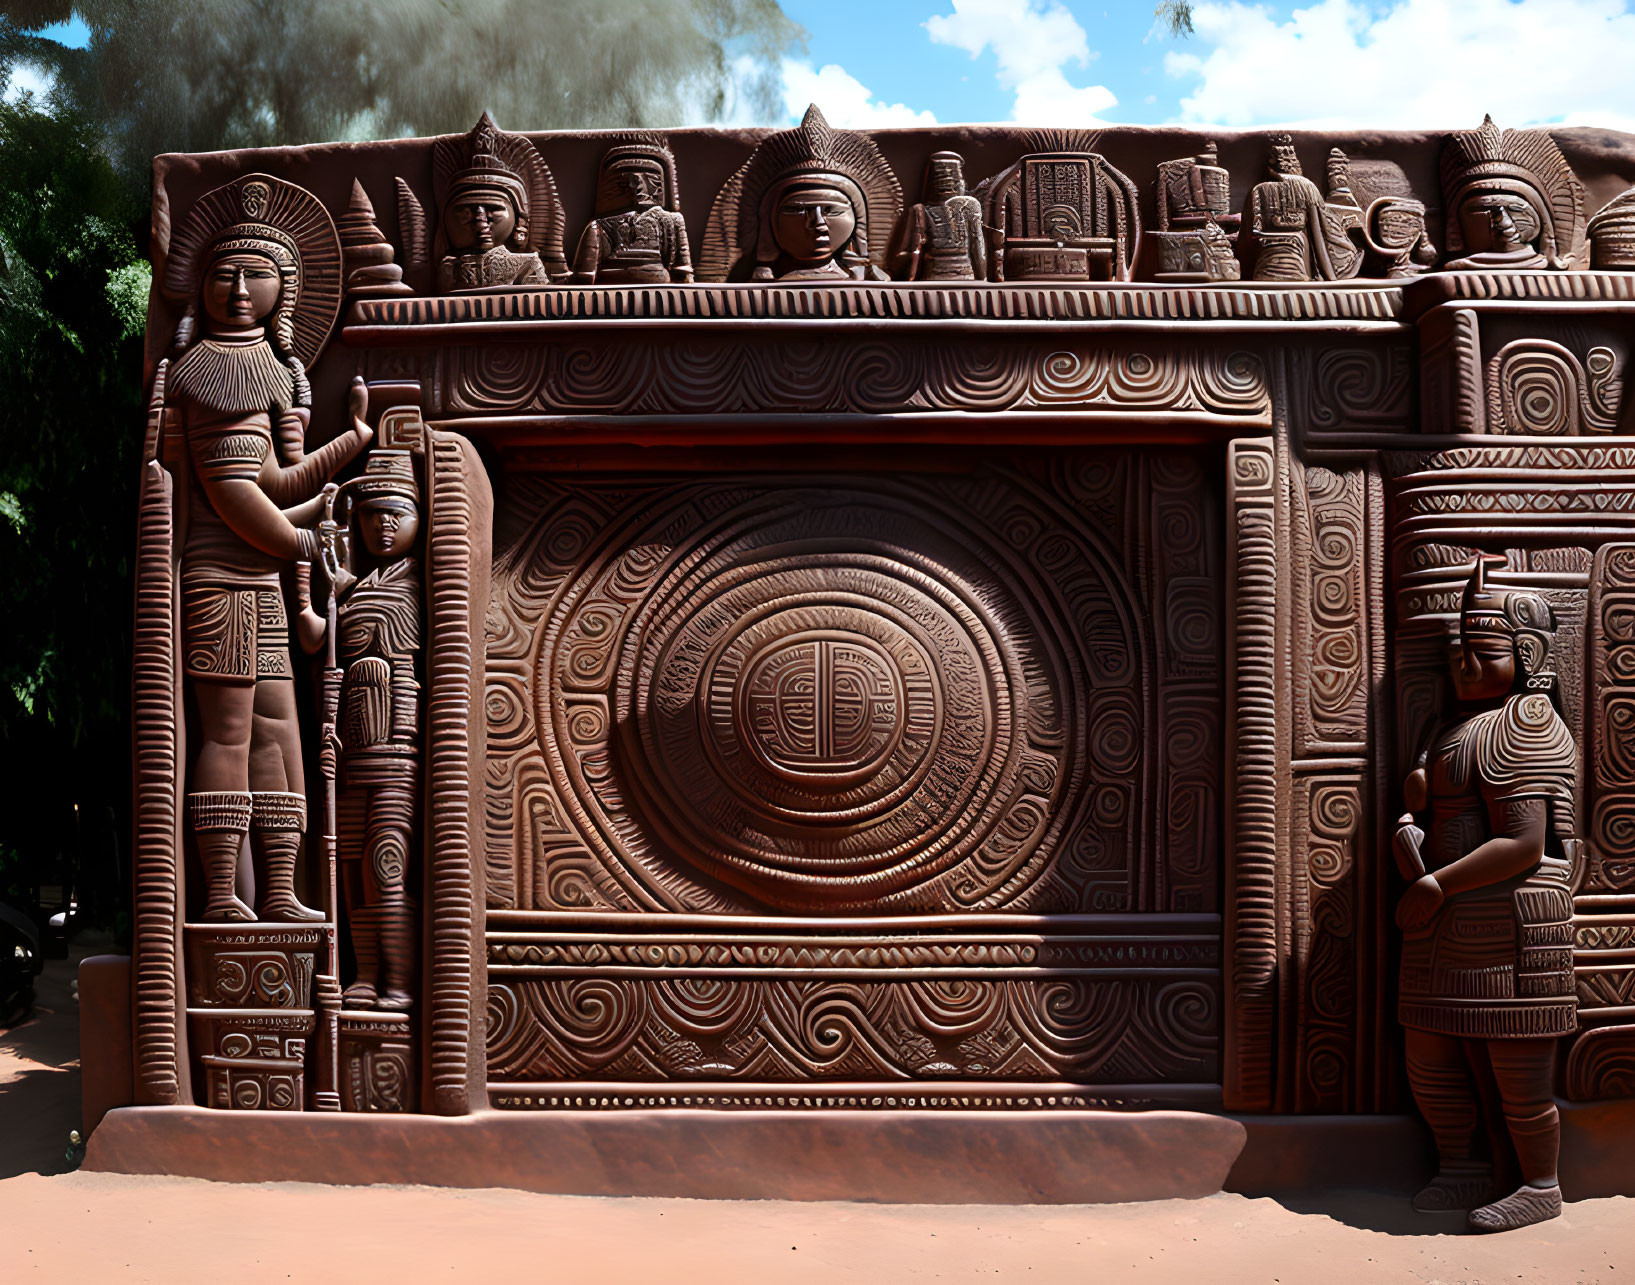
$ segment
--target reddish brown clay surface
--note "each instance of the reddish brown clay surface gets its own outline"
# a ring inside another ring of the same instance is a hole
[[[252,1173],[279,1180],[367,1184],[387,1173],[407,1182],[480,1188],[503,1172],[507,1185],[555,1193],[809,1200],[859,1199],[935,1203],[1091,1203],[1206,1195],[1219,1190],[1244,1143],[1244,1126],[1222,1117],[1186,1112],[655,1111],[507,1113],[487,1112],[452,1120],[415,1115],[361,1117],[315,1113],[234,1112],[224,1116],[203,1108],[165,1108],[111,1112],[91,1141],[87,1169],[231,1179]]]
[[[339,1188],[300,1184],[219,1185],[202,1181],[83,1173],[54,1179],[28,1175],[0,1184],[8,1233],[0,1243],[0,1280],[231,1281],[238,1285],[305,1280],[372,1282],[494,1279],[625,1282],[956,1282],[1207,1281],[1215,1285],[1275,1282],[1617,1282],[1635,1269],[1635,1201],[1609,1200],[1570,1204],[1562,1218],[1501,1237],[1465,1236],[1442,1215],[1435,1234],[1400,1235],[1411,1217],[1400,1197],[1347,1195],[1300,1206],[1223,1194],[1201,1200],[1081,1207],[899,1206],[556,1197],[501,1190],[457,1192],[424,1188]],[[288,1257],[290,1228],[301,1228],[301,1261]]]

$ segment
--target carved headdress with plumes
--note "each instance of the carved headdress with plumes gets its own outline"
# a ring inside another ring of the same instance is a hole
[[[1537,247],[1552,268],[1563,269],[1582,261],[1585,237],[1585,190],[1547,130],[1500,130],[1488,115],[1479,129],[1448,134],[1441,155],[1442,186],[1447,219],[1447,247],[1450,258],[1464,257],[1468,250],[1458,218],[1459,205],[1472,191],[1513,192],[1529,202],[1539,214],[1541,231]]]
[[[442,215],[453,198],[464,191],[484,190],[502,193],[512,202],[518,217],[511,249],[538,254],[548,275],[555,281],[568,272],[563,249],[564,213],[552,175],[534,145],[524,136],[501,131],[486,111],[469,135],[439,137],[433,148],[433,186],[439,222],[432,250],[433,261],[440,261],[450,252]]]
[[[251,174],[215,189],[195,202],[171,239],[161,287],[168,298],[194,306],[211,261],[220,255],[238,252],[259,253],[277,265],[283,289],[270,329],[280,351],[309,368],[318,358],[338,316],[341,300],[341,247],[333,220],[315,196],[298,186],[265,174]]]
[[[717,195],[707,225],[697,273],[702,282],[747,278],[755,267],[769,265],[779,257],[771,226],[772,207],[778,196],[796,181],[820,181],[844,193],[853,203],[858,222],[850,245],[842,251],[842,259],[858,269],[868,265],[882,272],[891,233],[904,208],[901,186],[871,137],[861,132],[832,129],[816,106],[809,107],[799,127],[767,136]]]

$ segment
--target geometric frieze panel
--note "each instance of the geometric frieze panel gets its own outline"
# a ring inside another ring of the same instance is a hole
[[[441,412],[455,415],[540,414],[602,415],[839,412],[870,414],[940,411],[991,412],[1014,410],[1140,414],[1164,413],[1230,420],[1234,428],[1270,425],[1270,387],[1263,357],[1227,343],[1218,347],[1114,344],[1090,337],[997,335],[977,344],[904,337],[885,342],[843,335],[816,338],[734,335],[728,343],[715,338],[680,335],[655,344],[632,344],[620,336],[589,336],[547,344],[448,348],[440,354],[436,380]]]

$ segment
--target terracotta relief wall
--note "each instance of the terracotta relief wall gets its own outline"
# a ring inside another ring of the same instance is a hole
[[[1549,1196],[1489,1200],[1502,1171],[1545,1172],[1564,1104],[1635,1094],[1635,452],[1626,386],[1635,295],[1635,140],[1598,130],[1199,137],[1183,131],[835,131],[815,110],[790,131],[512,135],[485,118],[468,136],[158,162],[149,416],[136,561],[134,1078],[141,1104],[373,1112],[671,1107],[932,1109],[1180,1106],[1303,1115],[1420,1111],[1445,1161],[1422,1207],[1476,1206],[1504,1226],[1548,1216]],[[1475,1056],[1503,1079],[1499,1168],[1477,1177]]]

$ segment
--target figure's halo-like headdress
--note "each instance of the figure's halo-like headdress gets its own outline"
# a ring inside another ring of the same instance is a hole
[[[197,299],[212,253],[218,248],[259,250],[279,264],[285,292],[278,311],[287,315],[287,340],[292,354],[309,370],[320,355],[339,314],[342,294],[341,249],[334,222],[320,201],[307,190],[270,175],[249,174],[205,194],[194,203],[172,237],[161,287],[167,298],[190,304]]]
[[[763,204],[774,186],[804,176],[838,176],[862,198],[864,208],[857,209],[857,229],[873,266],[883,272],[890,238],[904,206],[901,185],[871,137],[861,132],[832,129],[815,105],[809,107],[800,127],[768,135],[716,196],[708,221],[697,269],[700,281],[719,281],[747,277],[758,262],[768,262]]]
[[[1448,258],[1462,258],[1468,251],[1458,217],[1458,206],[1469,187],[1478,186],[1513,192],[1527,200],[1537,211],[1542,229],[1539,247],[1552,268],[1563,269],[1582,262],[1585,242],[1585,189],[1548,131],[1543,129],[1501,131],[1488,115],[1479,129],[1448,134],[1440,157]]]
[[[469,134],[438,137],[433,146],[433,188],[438,220],[433,253],[434,263],[450,253],[442,215],[451,194],[461,185],[480,182],[508,192],[519,205],[519,216],[527,222],[523,250],[538,253],[548,276],[555,281],[568,272],[563,250],[564,212],[553,177],[534,144],[526,136],[500,131],[487,111]]]

